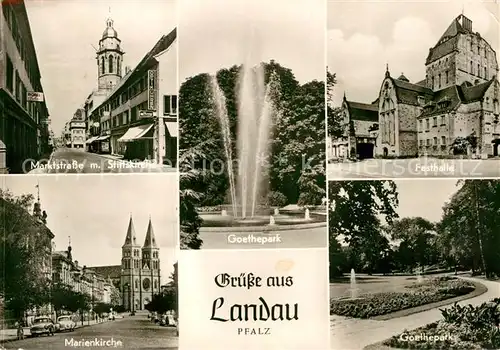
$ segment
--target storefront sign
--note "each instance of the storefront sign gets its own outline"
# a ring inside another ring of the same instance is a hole
[[[157,110],[156,109],[157,99],[158,90],[157,85],[157,70],[148,70],[148,110],[153,111]]]
[[[44,100],[44,94],[39,92],[27,92],[27,100],[30,102],[43,102]]]

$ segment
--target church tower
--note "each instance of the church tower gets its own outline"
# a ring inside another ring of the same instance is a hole
[[[469,85],[475,85],[489,81],[498,74],[498,64],[495,52],[486,41],[479,33],[473,31],[473,24],[471,20],[462,14],[455,18],[443,34],[434,47],[429,49],[429,53],[426,60],[426,86],[434,91],[438,91],[448,87],[465,83]]]
[[[150,217],[147,229],[145,240],[142,249],[142,260],[141,283],[142,291],[141,295],[142,303],[142,308],[151,301],[154,294],[160,293],[160,279],[159,256],[159,249],[157,245],[151,220]]]
[[[102,37],[99,42],[99,46],[96,57],[98,69],[98,90],[107,90],[111,89],[118,84],[122,77],[122,67],[124,51],[121,48],[121,41],[118,37],[118,33],[113,26],[113,20],[109,17],[106,22],[106,28],[103,33]]]
[[[137,296],[140,289],[141,253],[140,244],[138,244],[132,218],[130,217],[124,245],[122,247],[122,258],[121,289],[123,304],[126,310],[136,310],[140,305]]]

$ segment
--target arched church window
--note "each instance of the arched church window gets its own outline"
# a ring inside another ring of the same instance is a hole
[[[117,57],[117,73],[120,74],[121,70],[121,62],[120,57]]]
[[[109,59],[109,73],[113,73],[113,57],[114,56],[110,55],[108,61]]]
[[[100,74],[105,74],[105,60],[103,56],[101,59],[101,69],[102,73]]]
[[[139,287],[139,285],[138,280],[135,280],[135,288],[138,289]]]

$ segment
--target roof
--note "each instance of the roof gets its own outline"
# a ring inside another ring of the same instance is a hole
[[[449,112],[457,107],[461,102],[457,86],[454,85],[435,92],[433,98],[431,102],[427,104],[422,113],[421,116],[428,116],[445,113]],[[446,101],[448,103],[441,104]]]
[[[147,248],[157,248],[157,244],[156,241],[152,224],[150,218],[149,222],[145,239],[144,246],[142,247]]]
[[[105,278],[107,278],[116,279],[121,277],[121,272],[122,268],[121,265],[111,265],[109,266],[100,266],[86,267],[89,269],[93,270],[97,274]]]
[[[479,101],[483,98],[489,87],[494,83],[495,79],[493,79],[487,82],[472,86],[468,84],[454,85],[435,92],[433,97],[430,103],[425,106],[427,106],[422,113],[421,116],[428,116],[450,112],[452,110],[456,108],[461,104],[467,104]],[[440,103],[449,101],[448,103],[440,106]]]
[[[138,246],[135,230],[133,223],[132,217],[130,217],[127,231],[125,241],[123,246]]]
[[[460,15],[454,19],[433,48],[430,49],[428,56],[426,60],[426,65],[435,61],[449,54],[458,49],[458,42],[459,34],[469,34],[473,33],[471,30],[460,23],[461,19],[470,24],[465,24],[471,27],[473,23],[466,17],[462,15]]]
[[[346,100],[349,110],[350,118],[353,120],[367,121],[374,122],[378,122],[378,104],[367,104],[351,101]]]
[[[461,93],[461,98],[464,103],[470,103],[474,102],[479,101],[483,98],[486,92],[491,85],[496,79],[491,79],[490,81],[469,87],[469,86],[462,85],[458,87]]]
[[[427,100],[432,99],[433,94],[432,90],[424,86],[418,84],[414,84],[403,80],[396,79],[392,79],[396,89],[396,94],[399,102],[404,104],[415,105],[419,105],[418,96],[424,96]]]

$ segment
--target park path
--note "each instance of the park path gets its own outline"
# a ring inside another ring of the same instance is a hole
[[[442,318],[439,308],[435,308],[426,311],[406,316],[383,321],[356,319],[333,315],[330,317],[330,337],[331,349],[348,350],[360,350],[369,345],[375,343],[385,340],[406,330],[411,330],[439,320]],[[458,305],[468,305],[466,304],[478,305],[500,296],[500,283],[496,282],[472,278],[460,277],[467,280],[478,282],[483,284],[488,288],[487,292],[479,296],[459,302]]]

